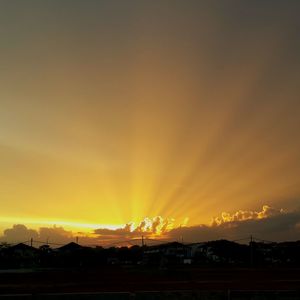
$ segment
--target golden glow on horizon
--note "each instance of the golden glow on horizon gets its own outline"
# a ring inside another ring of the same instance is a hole
[[[114,230],[118,231],[119,230],[128,232],[128,234],[135,232],[147,234],[148,237],[158,237],[174,228],[174,219],[164,219],[159,216],[152,218],[146,218],[140,222],[136,224],[134,222],[130,222],[126,224],[115,225],[105,224],[92,224],[73,222],[69,221],[45,220],[41,220],[25,218],[0,217],[0,230],[3,225],[8,226],[21,224],[31,229],[37,230],[44,227],[49,228],[54,228],[61,227],[65,230],[71,230],[71,235],[79,234],[80,235],[93,237],[94,232],[98,229],[103,230],[103,229]],[[186,226],[189,218],[185,218],[183,224],[180,224],[180,226]]]
[[[81,223],[69,221],[47,220],[42,220],[26,218],[0,217],[0,225],[1,227],[1,223],[10,224],[24,224],[29,226],[33,226],[33,228],[38,228],[44,226],[62,226],[66,229],[76,230],[80,229],[89,232],[95,229],[102,228],[112,229],[112,230],[123,227],[125,225],[119,225],[113,224],[115,225],[107,224],[95,224]]]

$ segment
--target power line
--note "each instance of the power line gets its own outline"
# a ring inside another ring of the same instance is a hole
[[[158,239],[145,237],[145,236],[140,237],[142,238],[138,238],[119,240],[113,241],[112,243],[106,244],[104,239],[103,241],[99,240],[99,244],[95,244],[85,245],[87,246],[91,246],[93,247],[100,246],[102,241],[104,247],[110,248],[109,247],[117,246],[122,244],[137,245],[145,246],[147,240],[150,245],[154,243],[155,244],[160,244],[176,242],[174,240]],[[30,244],[30,246],[37,245],[35,244],[54,246],[63,246],[67,244],[65,243],[61,243],[49,242],[48,238],[47,241],[35,240],[32,238],[29,240],[20,242],[10,243],[4,244],[7,246],[12,246],[20,244]],[[258,242],[266,243],[270,244],[272,243],[276,243],[276,242],[268,240],[258,238],[251,235],[250,237],[242,237],[238,239],[233,240],[229,240],[227,241],[234,242],[249,241],[250,244],[257,241]]]

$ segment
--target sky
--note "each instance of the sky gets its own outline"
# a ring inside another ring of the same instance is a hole
[[[125,237],[135,238],[145,232],[151,235],[174,239],[184,235],[191,240],[241,236],[254,232],[265,238],[300,239],[300,137],[300,102],[299,93],[300,71],[300,2],[291,0],[188,1],[170,0],[151,1],[141,0],[0,0],[0,233],[1,239],[18,241],[27,235],[42,238],[51,236],[53,240],[73,239],[79,232],[88,242]]]

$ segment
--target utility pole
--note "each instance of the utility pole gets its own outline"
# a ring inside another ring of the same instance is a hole
[[[144,247],[145,246],[144,241],[144,236],[142,236],[142,247]]]
[[[250,235],[250,265],[253,266],[253,237],[254,236]]]
[[[32,248],[33,244],[33,238],[31,238],[30,241],[30,245]]]

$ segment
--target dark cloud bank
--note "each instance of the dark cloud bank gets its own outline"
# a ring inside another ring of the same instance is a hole
[[[275,241],[300,240],[300,212],[289,212],[266,218],[260,219],[252,219],[240,221],[225,222],[219,225],[211,225],[213,226],[202,225],[190,227],[177,228],[170,231],[168,236],[171,238],[178,238],[176,237],[181,236],[187,241],[191,242],[213,240],[226,238],[224,239],[234,240],[249,237],[252,235],[258,238],[271,241]]]
[[[156,239],[173,240],[184,240],[184,242],[197,242],[221,239],[235,240],[245,238],[251,235],[257,238],[272,241],[300,240],[300,211],[287,211],[275,209],[265,205],[262,210],[258,212],[250,211],[239,211],[232,214],[222,213],[221,217],[213,219],[211,225],[185,226],[178,227],[172,229],[168,228],[169,222],[160,218],[155,217],[148,227],[145,227],[145,223],[141,222],[139,226],[133,229],[132,224],[128,224],[121,228],[115,230],[100,228],[95,230],[91,236],[80,235],[81,244],[108,245],[121,240],[140,238],[142,235],[146,237],[152,237],[157,232],[157,228],[161,229],[160,234]],[[31,238],[45,241],[49,238],[52,242],[59,243],[67,243],[74,240],[78,233],[67,231],[61,227],[43,227],[38,230],[29,229],[24,225],[19,224],[5,230],[0,240],[2,242],[20,242],[28,240]]]
[[[70,231],[66,231],[64,228],[55,226],[51,227],[42,227],[37,230],[27,228],[24,224],[17,224],[10,228],[4,230],[3,235],[0,239],[0,242],[16,243],[29,241],[32,237],[33,240],[45,241],[46,242],[48,241],[56,243],[61,243],[63,244],[69,242],[74,239],[74,234]]]

